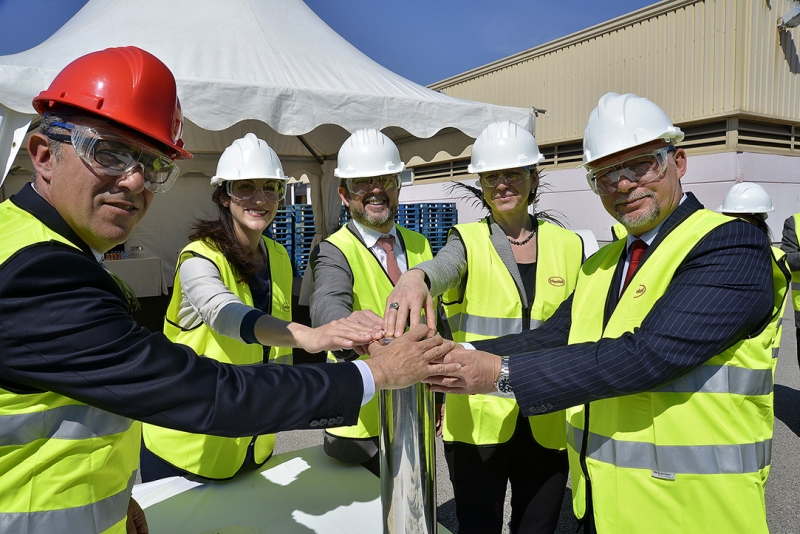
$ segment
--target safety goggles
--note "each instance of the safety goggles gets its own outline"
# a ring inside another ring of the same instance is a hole
[[[400,185],[399,175],[394,174],[384,175],[374,177],[367,177],[348,179],[345,180],[347,190],[352,194],[362,196],[374,190],[376,184],[381,189],[386,192],[391,192],[397,190]]]
[[[530,178],[530,173],[527,169],[522,171],[501,171],[485,173],[480,174],[479,177],[480,182],[483,187],[492,188],[497,187],[498,184],[502,182],[507,186],[515,187],[520,185]]]
[[[667,167],[669,154],[675,152],[675,147],[670,146],[658,150],[652,153],[634,156],[617,164],[596,169],[589,169],[587,173],[587,180],[594,193],[602,196],[616,193],[619,181],[623,178],[639,185],[646,185],[660,179]]]
[[[97,172],[106,176],[123,176],[137,167],[141,168],[145,188],[154,193],[165,193],[173,184],[179,173],[179,168],[172,159],[152,148],[112,132],[97,128],[62,122],[53,122],[44,134],[49,138],[61,142],[71,144],[79,157]],[[69,134],[52,132],[51,128],[61,128],[69,131]]]
[[[285,182],[274,180],[236,180],[227,182],[227,192],[230,197],[242,201],[251,200],[260,190],[266,201],[275,202],[282,200],[285,196],[286,188]]]

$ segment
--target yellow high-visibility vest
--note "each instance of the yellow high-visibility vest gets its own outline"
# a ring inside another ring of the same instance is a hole
[[[611,228],[615,238],[614,240],[623,240],[627,239],[628,231],[622,223],[616,223]]]
[[[326,239],[343,253],[348,263],[353,276],[353,311],[372,310],[381,317],[383,314],[387,299],[394,287],[388,275],[378,260],[356,235],[345,225]],[[380,422],[377,394],[368,403],[361,407],[357,425],[325,429],[327,433],[340,437],[364,439],[378,436]],[[403,239],[408,269],[432,258],[432,252],[427,239],[423,235],[396,225],[397,231]],[[334,356],[329,354],[329,361],[335,361]],[[366,359],[370,355],[363,355],[358,359]]]
[[[211,479],[226,479],[235,475],[243,465],[249,445],[253,442],[254,461],[258,464],[264,463],[272,453],[275,443],[275,434],[234,438],[190,433],[144,423],[143,436],[146,447],[164,461],[185,471]],[[179,326],[178,313],[183,295],[179,272],[181,263],[190,257],[202,257],[211,261],[217,266],[224,284],[246,305],[253,306],[253,298],[247,281],[242,283],[223,254],[203,241],[195,241],[186,246],[181,253],[174,282],[173,293],[166,315],[164,333],[171,341],[189,346],[199,355],[235,365],[250,365],[264,363],[264,350],[261,344],[248,344],[218,333],[203,322],[193,329],[184,329]],[[272,316],[291,322],[292,268],[285,247],[264,236],[270,269],[272,302]],[[292,348],[272,346],[269,352],[268,361],[278,363],[291,363]]]
[[[776,326],[776,332],[772,347],[772,356],[773,382],[775,375],[779,354],[783,329],[782,324],[784,314],[789,298],[789,291],[787,294],[779,311],[778,316],[775,322]],[[786,273],[790,276],[792,276],[785,253],[782,249],[772,246],[772,250],[775,261],[782,269]]]
[[[60,532],[124,534],[127,511],[139,458],[140,423],[51,392],[20,394],[0,388],[0,522],[0,532]],[[32,215],[16,206],[9,200],[0,204],[1,238],[0,243],[0,268],[18,251],[40,243],[57,242],[79,249],[76,245],[50,229]]]
[[[761,334],[740,341],[680,378],[653,391],[605,399],[567,410],[568,447],[573,488],[573,508],[578,519],[586,513],[586,475],[591,482],[594,519],[599,534],[721,532],[767,533],[763,488],[769,472],[773,421],[773,349],[787,286],[787,277],[773,261],[774,298],[773,319]],[[618,262],[627,244],[622,240],[605,246],[583,265],[573,299],[570,344],[593,342],[603,338],[617,338],[638,329],[655,304],[665,293],[676,271],[701,239],[731,218],[706,210],[699,210],[670,232],[636,272],[605,327],[604,307]]]
[[[522,332],[524,328],[537,329],[572,292],[575,286],[583,255],[582,241],[577,234],[543,221],[538,221],[537,234],[537,255],[535,296],[529,310],[523,309],[523,300],[512,276],[490,241],[490,228],[488,218],[480,222],[456,225],[453,230],[458,232],[464,245],[468,264],[466,286],[453,288],[443,295],[443,303],[454,341],[467,342],[494,338],[504,335]],[[446,399],[443,435],[444,441],[487,445],[507,442],[513,435],[519,410],[516,400],[488,395],[467,395],[449,394]],[[560,450],[566,446],[565,411],[557,412],[528,418],[535,439],[543,446]]]

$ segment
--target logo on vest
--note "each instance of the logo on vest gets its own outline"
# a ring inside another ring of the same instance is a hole
[[[565,285],[565,281],[562,277],[558,276],[553,276],[548,279],[548,283],[552,285],[557,287],[561,287]]]
[[[285,312],[289,312],[290,310],[290,305],[288,302],[284,302],[282,306],[283,311]]]
[[[675,475],[674,473],[652,470],[651,475],[654,478],[656,478],[664,480],[675,480]]]
[[[645,294],[646,290],[646,286],[642,284],[640,284],[638,288],[637,287],[633,297],[634,298],[638,298]]]

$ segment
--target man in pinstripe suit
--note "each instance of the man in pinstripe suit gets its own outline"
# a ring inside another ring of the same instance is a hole
[[[568,408],[568,435],[574,511],[587,532],[767,532],[763,490],[769,470],[773,418],[771,345],[776,338],[779,305],[787,290],[788,274],[774,263],[767,238],[754,226],[707,211],[691,193],[683,193],[680,181],[688,166],[685,151],[673,145],[684,137],[657,105],[635,95],[604,95],[590,117],[584,136],[584,159],[588,181],[608,212],[626,227],[628,237],[603,248],[584,264],[575,292],[541,328],[455,350],[444,359],[464,366],[456,375],[433,379],[435,392],[484,393],[498,390],[515,396],[525,416]]]

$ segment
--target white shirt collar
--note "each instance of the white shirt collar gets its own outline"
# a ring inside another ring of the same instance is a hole
[[[393,225],[390,231],[386,232],[382,232],[365,226],[354,219],[352,221],[361,235],[367,248],[371,248],[375,246],[379,238],[385,235],[391,235],[395,241],[395,245],[400,245],[397,236],[396,226]]]

